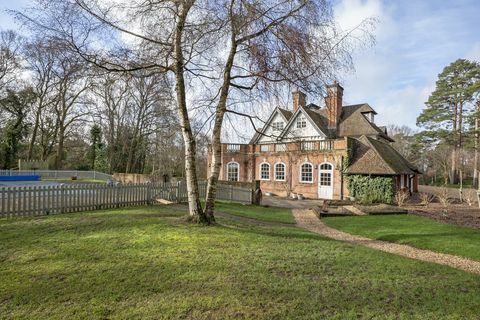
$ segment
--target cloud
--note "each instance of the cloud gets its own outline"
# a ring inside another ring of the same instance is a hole
[[[454,3],[446,3],[434,1],[406,1],[402,3],[376,0],[342,0],[335,6],[337,22],[343,27],[350,27],[370,16],[378,17],[379,21],[375,32],[377,42],[373,48],[354,53],[355,73],[343,75],[345,94],[345,102],[349,104],[368,102],[379,114],[377,119],[385,124],[397,124],[415,127],[415,121],[430,93],[434,88],[437,76],[445,66],[462,57],[480,60],[480,44],[476,28],[480,6],[478,1],[470,0],[459,0]]]

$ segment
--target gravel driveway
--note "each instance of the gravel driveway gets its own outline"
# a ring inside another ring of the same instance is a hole
[[[445,265],[468,272],[480,274],[480,262],[448,254],[439,253],[428,250],[419,249],[406,245],[397,244],[378,240],[371,239],[346,233],[329,227],[319,220],[311,210],[305,209],[293,209],[292,211],[296,222],[298,226],[312,232],[320,234],[329,238],[354,244],[359,245],[394,254],[414,259],[429,262]]]

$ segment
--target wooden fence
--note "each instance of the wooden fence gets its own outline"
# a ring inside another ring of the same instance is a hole
[[[152,204],[155,199],[163,199],[178,203],[187,201],[188,197],[185,182],[176,183],[123,185],[111,186],[104,184],[67,184],[51,186],[0,187],[0,217],[14,217],[43,215],[95,210]],[[223,185],[219,185],[217,193],[217,199],[243,203],[251,203],[253,195],[250,188]],[[200,182],[200,196],[204,198],[206,189],[206,182]]]
[[[100,172],[94,171],[68,170],[0,170],[0,176],[7,176],[30,175],[39,175],[43,179],[70,179],[75,176],[78,179],[103,180],[106,181],[112,179],[112,175]]]

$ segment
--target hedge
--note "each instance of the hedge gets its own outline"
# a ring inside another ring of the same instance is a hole
[[[350,196],[355,197],[361,204],[382,203],[392,203],[394,195],[394,181],[392,177],[382,177],[374,176],[376,177],[361,175],[349,175],[347,178],[347,185]]]

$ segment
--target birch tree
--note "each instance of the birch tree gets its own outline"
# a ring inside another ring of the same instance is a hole
[[[32,26],[40,28],[48,35],[64,41],[69,47],[86,61],[110,72],[126,73],[141,70],[152,73],[165,73],[170,79],[175,92],[176,107],[185,150],[185,172],[188,194],[190,221],[208,224],[214,222],[214,202],[220,166],[219,158],[220,142],[225,114],[236,110],[229,110],[229,103],[235,95],[243,95],[250,91],[268,91],[272,86],[291,85],[301,87],[307,91],[320,93],[326,81],[331,81],[339,70],[351,68],[350,52],[352,39],[370,40],[369,23],[363,23],[354,30],[341,31],[335,26],[330,2],[323,0],[296,0],[268,1],[246,0],[148,0],[107,2],[94,0],[76,0],[66,1],[55,0],[47,2],[39,1],[37,9],[19,16]],[[207,113],[214,112],[206,118],[213,121],[211,142],[213,152],[211,176],[209,176],[205,211],[201,204],[197,180],[196,141],[191,119],[194,110],[200,109]],[[200,95],[203,103],[197,102]]]

